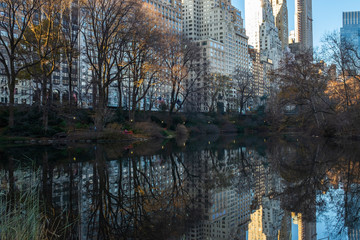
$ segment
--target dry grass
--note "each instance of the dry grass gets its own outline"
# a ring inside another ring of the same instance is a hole
[[[17,181],[19,186],[24,189],[18,189],[14,192],[10,194],[9,190],[5,188],[5,189],[0,195],[0,239],[14,240],[23,239],[46,239],[45,232],[45,222],[40,209],[40,196],[37,187],[37,173],[23,180]],[[4,170],[0,175],[5,175]],[[22,185],[19,184],[23,181]]]

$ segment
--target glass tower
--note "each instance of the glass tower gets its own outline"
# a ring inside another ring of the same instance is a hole
[[[347,41],[350,43],[354,44],[358,49],[359,52],[360,50],[360,11],[354,11],[350,12],[343,12],[343,26],[340,31],[342,43],[343,41]]]

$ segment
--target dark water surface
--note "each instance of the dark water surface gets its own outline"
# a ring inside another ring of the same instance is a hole
[[[0,147],[0,169],[1,191],[5,192],[11,187],[20,188],[28,176],[36,176],[39,191],[45,207],[43,211],[49,220],[48,227],[57,226],[56,238],[61,239],[221,239],[277,240],[300,239],[360,239],[360,142],[335,143],[316,138],[307,139],[287,138],[220,136],[208,136],[196,139],[184,140],[151,141],[139,144],[48,146]]]

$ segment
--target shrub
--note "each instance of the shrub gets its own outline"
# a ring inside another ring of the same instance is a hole
[[[89,125],[84,123],[79,123],[79,122],[75,124],[75,128],[78,129],[88,129],[89,127]]]
[[[161,132],[164,130],[155,124],[150,122],[137,122],[136,124],[135,122],[134,131],[136,133],[142,133],[148,136],[157,138],[161,138],[162,136]]]
[[[107,125],[106,128],[116,130],[122,130],[123,129],[123,125],[122,125],[118,123],[111,123]]]
[[[152,122],[154,122],[159,125],[161,124],[161,120],[156,116],[152,115],[151,116],[150,118]]]
[[[221,132],[228,133],[235,133],[237,132],[237,128],[232,124],[229,122],[228,122],[224,124],[221,129],[223,131]]]
[[[178,124],[176,128],[176,135],[179,136],[187,136],[189,134],[188,130],[184,125],[180,124]]]
[[[119,108],[115,111],[114,117],[114,121],[120,123],[124,123],[127,119],[127,114],[124,114],[124,110]]]
[[[220,133],[220,129],[215,125],[213,124],[210,124],[206,125],[202,125],[200,130],[204,133],[209,134],[218,134]]]

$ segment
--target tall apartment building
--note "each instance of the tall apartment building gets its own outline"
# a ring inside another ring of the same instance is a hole
[[[61,15],[61,20],[63,25],[66,30],[63,35],[67,35],[68,42],[72,41],[75,49],[79,50],[79,55],[73,58],[71,70],[72,70],[71,92],[69,87],[70,83],[69,75],[70,69],[69,63],[63,53],[60,57],[58,64],[51,77],[52,100],[61,104],[66,104],[71,97],[80,107],[88,108],[92,106],[94,89],[92,87],[93,71],[88,63],[87,57],[83,50],[85,46],[83,34],[79,31],[81,14],[80,7],[77,0],[68,1],[68,5]],[[159,14],[162,21],[162,27],[172,33],[182,33],[182,8],[181,1],[175,0],[143,0],[144,4],[148,4]],[[15,90],[15,104],[32,104],[35,100],[40,98],[40,93],[36,82],[30,80],[19,80]],[[7,81],[0,67],[0,104],[9,104],[9,93],[7,85]],[[118,102],[119,94],[116,86],[112,85],[109,89],[109,106],[118,106]],[[165,100],[168,93],[166,87],[157,89],[161,90],[158,96]],[[126,93],[122,97],[127,98]],[[85,33],[87,29],[82,29]],[[123,101],[125,104],[129,101]]]
[[[356,46],[360,52],[360,11],[353,11],[351,12],[343,12],[343,26],[340,31],[342,41],[348,41]]]
[[[48,95],[54,103],[63,103],[68,102],[72,97],[77,103],[79,92],[79,64],[78,57],[74,57],[72,60],[72,69],[71,73],[72,77],[71,88],[71,93],[69,86],[69,74],[70,72],[69,65],[64,53],[62,53],[51,76],[51,83],[48,83],[49,90],[52,89],[52,93]],[[68,2],[63,11],[61,11],[59,20],[62,21],[63,29],[61,29],[60,33],[62,37],[66,38],[67,42],[72,42],[75,49],[79,49],[78,35],[80,34],[79,27],[79,11],[78,0],[73,0]],[[29,79],[18,79],[15,88],[15,104],[32,104],[37,101],[41,101],[40,84],[39,82],[29,77]],[[9,104],[9,94],[7,86],[7,79],[0,73],[0,104]],[[40,20],[34,17],[34,23]],[[0,72],[2,67],[0,63]],[[43,15],[35,15],[40,17]]]
[[[158,24],[160,28],[173,34],[182,34],[182,8],[181,1],[177,0],[142,0],[143,3],[148,10],[146,11],[154,11],[155,14],[160,23]],[[152,94],[149,94],[140,102],[138,107],[142,109],[149,106],[150,102],[154,102],[154,108],[158,108],[160,102],[168,103],[171,89],[169,85],[165,84],[159,86],[154,85],[149,91]],[[90,86],[89,88],[92,77],[92,72],[90,66],[86,62],[87,57],[84,53],[81,57],[82,69],[82,79],[81,81],[83,85],[82,90],[82,96],[84,107],[90,107],[92,102],[93,90]],[[115,107],[119,107],[119,100],[120,96],[118,88],[118,83],[114,82],[109,86],[108,106]],[[131,85],[127,79],[124,79],[122,83],[123,91],[121,95],[122,101],[122,107],[129,109],[129,99],[131,99],[129,92],[131,87]],[[80,45],[84,46],[84,42]]]
[[[183,32],[186,37],[201,46],[203,59],[209,63],[209,69],[211,73],[223,75],[231,77],[236,67],[249,68],[248,43],[248,39],[245,34],[245,30],[243,26],[243,20],[241,16],[241,12],[232,5],[230,0],[183,0]],[[203,93],[202,99],[196,100],[197,104],[194,110],[203,111],[209,111],[209,108],[206,96]],[[198,83],[200,88],[206,84],[204,78],[202,82]],[[230,92],[229,95],[235,94]]]
[[[245,0],[245,16],[246,32],[249,37],[249,44],[253,46],[256,50],[260,51],[262,59],[271,59],[271,61],[274,65],[276,67],[281,58],[282,54],[282,42],[280,41],[278,28],[276,27],[275,20],[273,12],[273,7],[269,0]],[[283,26],[282,29],[288,28]],[[286,21],[281,21],[284,23]]]
[[[80,89],[80,75],[79,71],[80,67],[79,57],[70,55],[66,56],[64,52],[61,56],[59,65],[52,75],[53,94],[52,95],[54,102],[67,103],[71,98],[74,103],[78,102],[79,93]],[[80,15],[80,9],[78,0],[73,0],[68,2],[68,6],[66,6],[66,9],[62,14],[63,35],[66,40],[69,47],[71,46],[74,50],[79,51],[80,49],[80,31],[79,27]],[[71,80],[70,77],[70,72],[71,74]]]
[[[265,85],[263,80],[264,78],[264,65],[261,60],[260,57],[260,52],[252,47],[253,46],[249,46],[249,54],[252,62],[251,67],[251,71],[254,79],[255,87],[255,95],[258,96],[262,96],[264,95],[266,86]]]
[[[312,15],[312,0],[296,0],[295,5],[295,42],[300,44],[299,45],[300,49],[312,49],[313,47],[313,29],[312,24],[313,20]]]
[[[289,40],[288,21],[288,16],[287,1],[285,0],[271,0],[272,7],[275,20],[275,24],[278,30],[279,34],[279,38],[282,44],[282,48],[285,49],[288,45]]]

